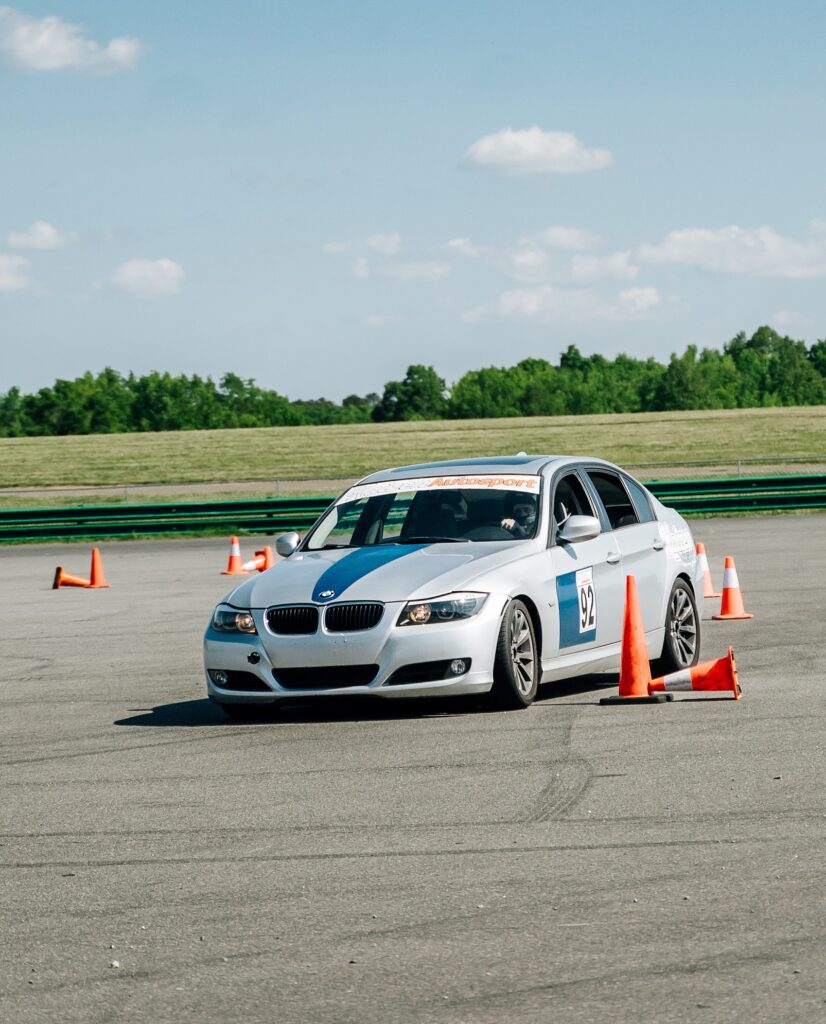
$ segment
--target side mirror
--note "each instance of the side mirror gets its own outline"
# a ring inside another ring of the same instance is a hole
[[[276,540],[276,551],[279,556],[286,558],[290,556],[297,548],[300,542],[300,535],[296,532],[292,531],[279,536]]]
[[[566,543],[575,543],[593,539],[600,535],[601,529],[599,520],[593,516],[571,515],[558,530],[557,539]]]

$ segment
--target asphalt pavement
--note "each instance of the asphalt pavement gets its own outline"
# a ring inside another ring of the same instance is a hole
[[[260,723],[237,724],[204,698],[200,644],[207,616],[227,588],[225,539],[111,543],[101,546],[111,590],[50,590],[55,565],[88,575],[89,548],[83,544],[0,547],[0,1018],[15,1024],[121,1022],[429,1024],[524,1022],[804,1022],[826,1019],[826,704],[825,699],[826,515],[694,521],[719,586],[724,555],[735,555],[750,622],[704,622],[703,658],[718,657],[733,643],[744,694],[742,701],[681,695],[671,705],[599,706],[617,678],[603,675],[546,688],[527,712],[491,713],[465,703],[336,704],[287,708]]]

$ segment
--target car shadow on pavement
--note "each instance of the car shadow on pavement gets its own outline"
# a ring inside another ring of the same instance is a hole
[[[136,714],[116,720],[113,724],[121,726],[170,727],[194,727],[274,724],[327,723],[345,721],[388,721],[479,714],[502,714],[475,697],[397,700],[364,697],[330,698],[302,701],[295,700],[275,707],[251,708],[249,717],[230,717],[216,704],[205,698],[180,701],[148,708],[131,708]],[[535,706],[551,706],[555,704],[586,704],[598,702],[599,695],[607,687],[616,686],[616,675],[599,674],[542,686]],[[564,698],[581,698],[595,692],[595,700],[568,700]]]

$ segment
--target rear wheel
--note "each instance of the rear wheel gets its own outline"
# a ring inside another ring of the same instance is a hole
[[[688,668],[697,664],[700,653],[700,621],[693,592],[685,580],[679,578],[674,582],[668,602],[665,625],[665,636],[662,655],[651,667],[652,675],[658,676]]]
[[[494,683],[490,694],[494,705],[501,708],[520,709],[528,707],[536,697],[540,672],[537,647],[533,622],[527,607],[520,600],[514,600],[508,606],[503,617],[497,644],[494,666]]]

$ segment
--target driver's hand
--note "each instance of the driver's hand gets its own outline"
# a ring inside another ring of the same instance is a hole
[[[506,518],[501,521],[501,527],[505,529],[512,530],[516,525],[516,521],[512,518]]]

